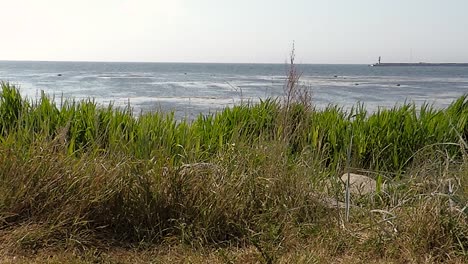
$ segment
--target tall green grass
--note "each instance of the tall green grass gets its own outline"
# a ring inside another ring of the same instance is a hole
[[[468,95],[462,96],[445,109],[436,109],[426,104],[418,108],[411,103],[389,109],[381,109],[372,113],[367,113],[363,105],[358,105],[347,112],[336,106],[330,106],[322,110],[306,107],[299,103],[292,103],[286,112],[278,100],[268,99],[257,104],[234,106],[215,114],[201,115],[193,121],[176,120],[172,113],[146,113],[136,117],[132,115],[131,109],[119,109],[111,106],[99,107],[93,100],[75,101],[63,99],[61,105],[57,106],[53,99],[43,94],[36,102],[22,98],[17,87],[3,82],[0,100],[0,121],[1,140],[5,142],[10,139],[17,144],[27,146],[38,139],[49,140],[56,139],[64,144],[69,155],[80,155],[90,152],[117,152],[137,158],[148,159],[158,155],[168,157],[173,162],[179,164],[192,161],[208,161],[221,150],[232,143],[241,142],[251,144],[260,141],[271,141],[280,140],[283,136],[282,127],[289,127],[287,147],[292,158],[303,151],[313,152],[323,157],[326,164],[335,168],[342,167],[348,145],[353,136],[352,166],[365,169],[399,172],[409,165],[418,152],[430,146],[435,149],[446,151],[452,156],[460,156],[460,147],[444,143],[457,143],[468,138]]]

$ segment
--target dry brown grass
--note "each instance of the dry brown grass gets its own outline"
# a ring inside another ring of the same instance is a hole
[[[466,254],[468,226],[466,209],[460,212],[467,202],[465,183],[468,175],[466,163],[455,162],[449,166],[450,171],[441,175],[437,165],[431,164],[413,171],[414,177],[404,176],[400,180],[388,183],[390,187],[379,195],[356,197],[349,222],[344,224],[342,211],[328,208],[320,203],[321,187],[329,178],[310,179],[326,169],[305,153],[292,164],[281,153],[285,151],[281,144],[269,142],[255,147],[236,145],[219,154],[213,161],[216,166],[192,166],[190,170],[165,166],[161,162],[104,156],[84,156],[77,158],[56,154],[56,147],[48,145],[34,145],[24,158],[24,153],[15,148],[0,147],[0,166],[2,185],[0,195],[2,202],[0,240],[4,263],[57,263],[61,262],[80,263],[96,262],[113,263],[155,263],[231,263],[353,263],[357,261],[375,263],[428,263],[435,262],[462,263],[468,259]],[[452,194],[448,195],[444,179],[453,179]]]

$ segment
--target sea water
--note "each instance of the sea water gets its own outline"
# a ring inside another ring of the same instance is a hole
[[[109,62],[50,62],[0,61],[0,79],[18,85],[22,94],[31,99],[38,98],[42,91],[59,101],[63,98],[76,99],[92,99],[105,107],[110,103],[117,107],[131,106],[135,114],[151,111],[174,111],[177,118],[193,118],[199,114],[213,113],[227,107],[243,103],[254,103],[266,98],[280,98],[284,93],[284,87],[289,66],[285,64],[223,64],[201,63],[131,63]],[[408,102],[420,105],[425,102],[437,107],[445,107],[458,97],[468,92],[468,67],[370,67],[366,65],[296,65],[298,71],[301,75],[301,84],[311,91],[313,104],[320,109],[331,104],[347,109],[358,103],[363,103],[369,111],[374,111],[380,107],[388,108]]]

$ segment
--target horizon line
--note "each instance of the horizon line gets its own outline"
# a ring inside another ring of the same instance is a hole
[[[275,62],[213,62],[207,61],[203,62],[189,61],[183,62],[185,61],[135,61],[101,60],[103,61],[95,60],[37,60],[15,59],[0,59],[0,62],[60,62],[72,62],[95,63],[132,63],[163,64],[244,64],[275,65],[285,65],[285,64],[289,65],[290,64],[286,59],[284,63]],[[321,62],[313,63],[309,63],[295,62],[296,65],[369,65],[373,63],[319,63]]]
[[[89,63],[130,63],[153,64],[246,64],[269,65],[288,65],[290,64],[288,60],[286,60],[282,63],[278,62],[216,62],[206,61],[202,62],[198,61],[130,61],[108,60],[47,60],[38,60],[16,59],[0,59],[0,62],[51,62],[64,63],[68,62]],[[342,63],[320,62],[313,63],[307,62],[306,63],[300,62],[296,62],[293,64],[300,65],[374,65],[377,64],[373,62],[367,63]],[[430,64],[467,64],[468,62],[451,62],[443,61],[419,62],[415,63],[413,62],[399,61],[397,62],[386,62],[381,64],[409,64],[407,63],[415,64],[419,63]]]

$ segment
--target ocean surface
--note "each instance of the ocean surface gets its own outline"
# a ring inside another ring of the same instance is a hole
[[[42,90],[60,102],[61,98],[83,99],[90,98],[106,107],[110,103],[117,107],[131,106],[135,114],[150,111],[174,111],[177,118],[193,118],[200,113],[212,113],[226,107],[241,103],[254,102],[270,97],[281,98],[288,68],[287,64],[224,64],[172,63],[121,63],[99,62],[52,62],[0,61],[0,80],[19,85],[21,93],[31,99],[39,98]],[[295,65],[302,74],[301,84],[311,90],[313,103],[319,108],[332,104],[348,109],[359,102],[364,104],[369,111],[374,111],[380,107],[391,107],[407,102],[413,102],[419,106],[425,102],[437,107],[445,107],[458,97],[468,92],[468,67],[370,67],[366,65]]]

